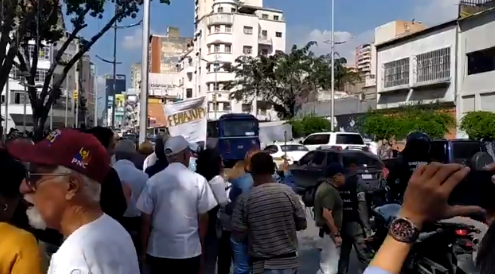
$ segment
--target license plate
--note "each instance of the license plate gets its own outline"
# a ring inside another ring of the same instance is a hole
[[[372,175],[370,174],[362,174],[362,179],[372,179]]]
[[[244,146],[240,145],[236,148],[241,149],[243,149],[243,147]]]

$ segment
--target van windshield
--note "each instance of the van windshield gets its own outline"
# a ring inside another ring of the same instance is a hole
[[[224,137],[242,137],[246,136],[253,137],[258,135],[258,128],[257,121],[251,120],[225,120],[218,123],[220,127],[221,125]]]

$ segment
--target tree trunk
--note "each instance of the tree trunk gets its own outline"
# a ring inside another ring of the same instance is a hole
[[[33,117],[33,140],[34,142],[38,142],[42,140],[44,136],[44,126],[46,122],[47,118],[47,115],[44,115],[44,113],[40,116],[42,117]]]

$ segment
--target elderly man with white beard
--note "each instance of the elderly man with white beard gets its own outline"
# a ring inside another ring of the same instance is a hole
[[[55,130],[44,140],[36,144],[16,143],[8,145],[7,149],[13,157],[29,164],[29,178],[23,182],[20,189],[26,200],[34,205],[27,212],[31,225],[40,229],[49,228],[57,230],[63,235],[65,240],[56,253],[52,255],[48,274],[65,274],[69,273],[88,274],[140,274],[137,255],[130,236],[124,228],[115,220],[102,212],[99,203],[101,186],[110,168],[110,159],[105,149],[94,136],[71,129]]]

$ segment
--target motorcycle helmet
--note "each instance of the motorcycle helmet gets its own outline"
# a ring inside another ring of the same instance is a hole
[[[428,154],[430,150],[431,144],[431,139],[426,133],[418,131],[413,131],[408,134],[406,138],[406,142],[404,150],[405,153],[410,154],[415,154],[419,156],[418,154]]]

